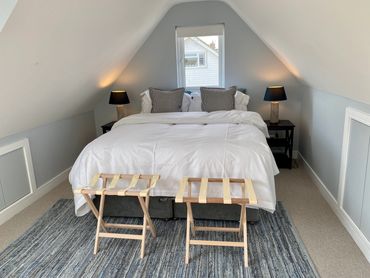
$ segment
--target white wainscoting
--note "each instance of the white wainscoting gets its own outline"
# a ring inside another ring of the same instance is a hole
[[[21,140],[11,144],[4,146],[0,147],[0,156],[15,150],[22,149],[24,155],[28,178],[30,189],[30,193],[13,203],[7,207],[0,211],[0,225],[8,220],[36,201],[58,185],[67,179],[69,172],[71,168],[70,167],[59,174],[44,184],[37,188],[36,185],[32,160],[30,149],[29,142],[27,138]]]
[[[322,195],[332,209],[343,225],[352,237],[369,262],[370,262],[370,243],[361,231],[339,204],[337,200],[330,192],[327,187],[322,181],[302,155],[303,154],[299,153],[299,157],[302,161],[305,168]]]

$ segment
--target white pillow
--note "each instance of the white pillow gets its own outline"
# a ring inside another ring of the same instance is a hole
[[[250,97],[247,95],[239,91],[236,91],[235,98],[235,102],[234,106],[235,110],[238,110],[247,111],[247,106],[249,102]],[[202,111],[202,104],[201,95],[199,92],[195,92],[191,94],[191,101],[190,106],[188,111],[191,112],[197,112]]]
[[[149,90],[146,90],[140,94],[141,98],[141,104],[142,110],[141,108],[141,113],[151,113],[152,107],[152,102],[150,96]],[[182,105],[182,112],[188,112],[191,101],[191,97],[189,94],[185,93],[184,93]]]
[[[250,96],[239,91],[237,91],[235,95],[235,110],[238,110],[247,111],[247,106],[249,102]]]
[[[184,93],[182,105],[182,112],[188,112],[190,107],[191,101],[191,97],[188,93]]]
[[[152,108],[152,104],[149,92],[149,90],[146,90],[140,94],[141,98],[141,104],[142,110],[141,108],[141,113],[151,113]]]
[[[201,94],[199,92],[195,92],[191,94],[191,100],[188,112],[197,112],[202,111],[201,103],[202,105]]]

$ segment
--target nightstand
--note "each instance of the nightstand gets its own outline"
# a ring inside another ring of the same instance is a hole
[[[265,121],[271,138],[267,138],[267,141],[270,147],[275,158],[275,160],[279,168],[287,168],[291,169],[292,167],[293,140],[294,134],[294,129],[295,125],[288,120],[281,120],[275,124],[270,123],[270,121]]]
[[[112,126],[117,122],[115,121],[111,121],[113,122],[110,122],[102,126],[101,126],[103,133],[106,133],[111,130]]]

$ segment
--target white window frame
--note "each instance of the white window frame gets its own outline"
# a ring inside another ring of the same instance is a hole
[[[185,71],[186,69],[184,61],[184,38],[178,36],[176,31],[176,50],[177,72],[177,81],[178,87],[185,87],[188,89],[199,89],[199,87],[192,87],[186,86],[186,80]],[[223,25],[223,34],[218,36],[219,52],[219,83],[217,87],[225,87],[225,30]],[[198,64],[199,62],[199,56],[198,58]],[[211,27],[214,25],[210,25]]]

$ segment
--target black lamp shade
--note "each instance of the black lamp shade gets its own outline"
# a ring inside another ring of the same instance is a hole
[[[110,95],[109,104],[120,105],[125,104],[129,104],[130,102],[127,94],[126,91],[112,91]]]
[[[267,87],[264,98],[265,101],[280,101],[287,100],[287,97],[283,86],[271,86]]]

